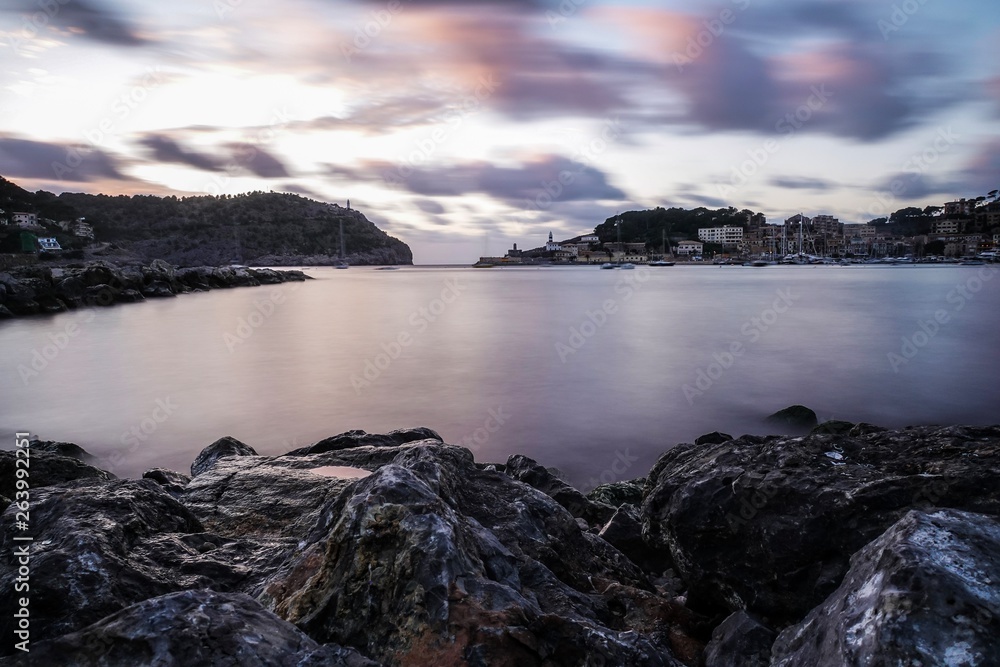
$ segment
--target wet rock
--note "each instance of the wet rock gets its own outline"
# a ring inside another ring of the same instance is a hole
[[[582,518],[590,524],[603,525],[609,521],[616,511],[614,507],[590,500],[585,495],[556,476],[533,460],[523,455],[515,455],[508,458],[505,467],[506,474],[543,492],[569,511],[575,517]]]
[[[175,292],[171,287],[169,283],[159,280],[154,280],[144,286],[142,293],[143,295],[150,298],[164,298],[176,296]]]
[[[645,478],[638,478],[634,480],[599,485],[586,494],[587,498],[595,502],[618,508],[625,504],[637,506],[641,503]]]
[[[850,556],[891,526],[910,509],[937,506],[1000,515],[1000,427],[921,427],[896,431],[877,432],[857,438],[840,435],[813,435],[802,437],[745,437],[715,446],[679,445],[659,458],[648,479],[642,510],[644,535],[652,545],[670,550],[679,575],[689,587],[688,605],[714,613],[744,609],[760,615],[772,626],[796,622],[837,588],[848,569]]]
[[[404,444],[424,440],[431,440],[439,443],[443,442],[441,436],[431,429],[422,427],[420,428],[396,430],[386,434],[369,434],[362,430],[353,430],[322,440],[311,446],[291,451],[288,455],[300,455],[315,454],[359,447],[397,447]]]
[[[142,293],[134,289],[127,289],[120,292],[117,297],[117,301],[120,303],[135,303],[144,301],[145,299]]]
[[[775,640],[776,633],[745,612],[739,611],[732,614],[713,630],[711,640],[705,649],[705,667],[766,667],[770,666],[771,647]],[[817,661],[812,667],[823,664]]]
[[[720,444],[733,439],[731,435],[716,431],[716,432],[709,433],[698,437],[695,441],[695,445],[716,444]]]
[[[350,646],[386,664],[572,665],[579,664],[680,665],[671,655],[670,629],[676,627],[677,638],[686,636],[678,618],[675,625],[655,616],[649,599],[658,598],[640,571],[604,540],[580,530],[571,514],[548,496],[504,474],[477,469],[468,450],[447,445],[420,445],[401,448],[392,462],[352,485],[321,509],[320,521],[299,551],[266,586],[260,600],[282,618],[296,624],[316,640]],[[622,611],[631,608],[633,623],[644,630],[631,629]],[[603,594],[614,587],[615,597]]]
[[[818,422],[816,414],[813,410],[801,405],[793,405],[777,412],[767,417],[766,422],[771,425],[793,429],[810,429],[817,426]]]
[[[75,480],[109,481],[115,478],[112,474],[87,464],[78,459],[45,451],[44,447],[36,449],[33,442],[28,454],[30,478],[30,488],[34,490]],[[17,450],[2,450],[0,454],[0,494],[14,499],[16,488]],[[52,443],[56,445],[69,443]]]
[[[615,513],[599,532],[599,536],[620,551],[634,563],[647,572],[659,574],[669,567],[670,560],[669,551],[652,547],[643,537],[642,533],[641,516],[636,506],[627,504],[622,504]]]
[[[816,426],[810,433],[820,435],[825,434],[840,435],[849,434],[851,430],[855,427],[855,423],[839,420],[829,420]],[[862,435],[860,432],[858,435]]]
[[[99,665],[155,665],[167,667],[209,666],[254,667],[288,666],[377,667],[377,663],[368,660],[353,650],[333,645],[321,646],[295,627],[262,608],[259,603],[246,595],[202,590],[192,590],[159,596],[131,606],[79,631],[47,641],[31,645],[30,664],[69,667]],[[1,664],[29,664],[26,657],[9,659]]]
[[[228,457],[257,456],[256,451],[251,447],[230,436],[226,436],[216,441],[201,451],[191,466],[191,476],[195,477],[211,469],[219,459]]]
[[[154,468],[144,472],[142,478],[151,480],[157,483],[173,496],[176,497],[182,494],[192,479],[188,476],[178,472],[162,468]]]
[[[75,459],[86,462],[95,460],[95,457],[81,447],[73,443],[50,441],[32,441],[30,447],[32,452],[44,451],[45,452]]]
[[[851,568],[840,587],[800,623],[782,632],[773,647],[773,667],[812,667],[816,665],[996,665],[1000,652],[1000,523],[993,517],[952,510],[928,512],[912,511],[851,559]]]
[[[0,319],[8,319],[16,317],[15,313],[14,313],[4,305],[0,304]]]

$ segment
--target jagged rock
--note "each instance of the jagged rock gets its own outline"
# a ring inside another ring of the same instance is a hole
[[[127,289],[120,292],[117,297],[117,301],[120,303],[135,303],[145,301],[143,294],[136,290],[132,289]]]
[[[716,431],[698,437],[695,441],[695,445],[718,444],[734,439],[731,435]]]
[[[863,422],[855,425],[848,433],[850,437],[859,437],[875,433],[880,433],[885,432],[889,429],[879,426]]]
[[[8,659],[0,664],[59,665],[63,667],[88,667],[94,665],[112,665],[180,667],[198,666],[239,667],[304,667],[308,665],[339,667],[377,667],[377,663],[368,660],[353,650],[333,645],[319,645],[295,627],[262,608],[259,603],[246,595],[200,590],[191,590],[153,598],[126,608],[90,626],[55,639],[31,645],[30,655]]]
[[[57,455],[76,459],[85,462],[92,461],[96,458],[81,447],[73,443],[50,441],[34,441],[30,443],[30,448],[32,452],[42,451]]]
[[[810,429],[817,426],[818,420],[815,412],[807,407],[799,405],[793,405],[777,412],[767,417],[766,422],[771,425],[796,429]]]
[[[0,304],[0,319],[7,319],[14,318],[16,315],[9,309],[4,305]]]
[[[144,472],[142,476],[145,479],[150,479],[157,483],[172,495],[176,497],[183,493],[192,479],[188,476],[178,472],[162,468],[154,468]]]
[[[712,631],[712,639],[705,648],[705,667],[766,667],[770,666],[771,647],[775,640],[776,633],[745,612],[737,610]],[[810,667],[818,667],[822,663],[817,662]]]
[[[319,509],[327,502],[341,493],[352,481],[317,475],[297,466],[301,461],[285,457],[274,459],[252,455],[241,455],[216,460],[210,468],[200,469],[185,487],[182,502],[211,531],[230,536],[285,537],[299,537],[310,532],[318,520]]]
[[[839,420],[829,420],[820,424],[813,428],[810,434],[814,434],[818,435],[825,434],[841,435],[848,434],[855,427],[855,423]],[[862,435],[861,432],[856,435]]]
[[[622,504],[611,518],[603,527],[599,533],[600,537],[616,548],[646,572],[660,574],[669,567],[669,552],[661,549],[655,549],[643,539],[642,532],[641,517],[637,508],[629,504]]]
[[[118,299],[122,291],[107,284],[101,284],[90,286],[86,288],[83,300],[86,305],[91,306],[98,306],[105,307],[113,305]]]
[[[169,283],[159,280],[153,280],[144,287],[142,292],[146,297],[155,298],[163,298],[176,296],[176,295]]]
[[[913,508],[932,506],[957,508],[994,515],[1000,514],[1000,427],[918,427],[895,432],[879,432],[856,438],[839,435],[744,437],[717,445],[679,445],[659,459],[649,476],[642,508],[644,536],[655,546],[669,549],[680,576],[689,587],[688,605],[713,612],[745,610],[761,615],[772,627],[798,621],[837,587],[848,569],[848,558]]]
[[[113,474],[87,464],[77,459],[45,451],[43,447],[36,450],[34,442],[29,451],[30,488],[34,490],[75,480],[108,481],[115,478]],[[14,499],[16,487],[16,451],[0,450],[0,494]]]
[[[432,440],[439,443],[443,442],[442,437],[430,428],[421,427],[410,429],[403,429],[392,431],[387,434],[369,434],[362,430],[351,430],[320,441],[311,446],[291,451],[288,455],[298,455],[317,454],[327,452],[359,447],[397,447],[404,444],[422,440]]]
[[[996,518],[952,510],[930,512],[912,511],[851,559],[851,568],[838,589],[799,624],[783,631],[774,645],[771,664],[775,667],[813,667],[817,665],[943,665],[986,666],[1000,664],[1000,523]]]
[[[269,582],[260,600],[284,619],[294,623],[318,641],[350,646],[386,664],[569,665],[585,664],[680,665],[670,654],[670,629],[680,639],[686,636],[678,619],[676,628],[655,615],[663,610],[649,601],[656,596],[639,570],[603,540],[580,530],[571,514],[546,495],[501,473],[478,470],[468,450],[451,445],[402,446],[391,463],[353,484],[321,510],[321,520],[292,560]],[[659,628],[657,632],[635,631],[622,616],[627,608],[636,627]],[[614,598],[604,595],[616,585]]]
[[[219,459],[227,457],[246,456],[257,456],[257,452],[251,447],[230,436],[226,436],[216,441],[201,451],[191,466],[191,476],[195,477],[211,469]]]
[[[588,524],[602,526],[609,521],[615,513],[615,507],[590,500],[582,493],[557,477],[532,459],[522,455],[510,456],[505,465],[505,472],[512,478],[530,485],[549,496],[567,510],[575,517],[584,519]]]
[[[634,480],[604,484],[599,485],[586,494],[588,499],[617,508],[625,504],[637,506],[641,503],[643,487],[645,483],[645,478],[638,478]]]

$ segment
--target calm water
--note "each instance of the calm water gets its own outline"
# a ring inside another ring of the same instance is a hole
[[[592,268],[470,269],[407,268],[397,271],[315,269],[310,283],[222,291],[0,324],[0,430],[9,449],[16,430],[81,444],[121,476],[136,476],[154,465],[186,471],[198,451],[222,435],[233,435],[265,454],[277,454],[356,427],[373,433],[411,426],[431,426],[448,441],[468,443],[481,461],[502,461],[515,451],[560,468],[584,488],[603,473],[605,481],[642,475],[663,450],[706,432],[765,433],[762,417],[791,403],[810,405],[822,419],[836,418],[895,426],[920,423],[1000,423],[1000,267],[885,267],[679,267],[608,272]]]

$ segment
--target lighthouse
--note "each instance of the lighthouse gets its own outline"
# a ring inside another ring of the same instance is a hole
[[[545,251],[557,251],[561,249],[561,245],[554,242],[551,230],[548,235],[548,240],[545,247]]]

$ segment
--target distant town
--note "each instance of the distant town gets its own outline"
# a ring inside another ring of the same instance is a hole
[[[530,249],[519,249],[516,244],[501,257],[481,256],[475,266],[484,267],[542,264],[575,265],[618,263],[644,264],[668,262],[769,263],[871,262],[878,261],[923,262],[997,261],[1000,253],[1000,203],[997,191],[992,191],[988,197],[950,201],[938,206],[902,209],[891,216],[857,224],[843,223],[835,216],[822,214],[811,217],[799,214],[786,219],[783,224],[769,224],[763,214],[729,209],[726,224],[714,225],[718,217],[703,209],[705,221],[692,224],[682,235],[671,231],[654,216],[662,210],[626,213],[609,219],[593,233],[556,241],[551,232],[545,245]],[[650,237],[650,226],[662,225],[660,243]]]

